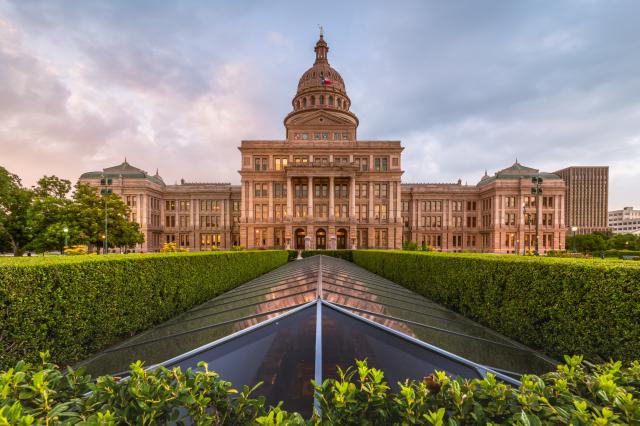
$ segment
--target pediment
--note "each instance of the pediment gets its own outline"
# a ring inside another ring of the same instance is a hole
[[[314,111],[307,114],[302,114],[292,117],[287,121],[287,125],[319,127],[324,126],[346,126],[344,125],[352,126],[356,124],[353,119],[343,114],[333,112],[321,111]]]

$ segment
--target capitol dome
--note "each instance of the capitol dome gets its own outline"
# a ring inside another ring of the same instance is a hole
[[[303,73],[299,81],[296,94],[292,102],[294,111],[298,111],[306,109],[323,108],[334,108],[340,110],[348,111],[350,106],[350,100],[347,95],[344,81],[339,73],[333,68],[329,64],[327,55],[329,48],[321,33],[320,37],[314,48],[316,54],[316,58],[313,66]]]

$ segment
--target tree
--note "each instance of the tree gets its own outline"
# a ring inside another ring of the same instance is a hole
[[[608,246],[610,249],[625,250],[640,250],[640,237],[632,234],[618,234],[611,237],[608,241]]]
[[[28,213],[33,195],[31,190],[23,188],[20,180],[18,176],[7,171],[4,167],[0,166],[0,237],[4,242],[0,245],[9,246],[15,256],[20,256],[25,252],[25,247],[31,239],[32,231],[29,226]]]
[[[66,236],[68,241],[73,238],[76,234],[70,215],[70,209],[71,201],[67,197],[71,187],[70,181],[51,176],[45,176],[38,181],[37,186],[32,189],[34,195],[29,213],[29,222],[34,235],[27,248],[40,253],[48,250],[58,250],[62,252],[65,240],[64,227],[68,229]]]
[[[144,242],[144,236],[139,230],[139,224],[128,221],[130,210],[118,195],[114,194],[99,196],[95,188],[82,184],[78,184],[74,193],[71,211],[72,223],[77,227],[77,237],[73,242],[95,245],[99,252],[103,244],[103,240],[105,220],[105,207],[107,216],[108,230],[108,241],[109,247],[132,247],[136,244]]]

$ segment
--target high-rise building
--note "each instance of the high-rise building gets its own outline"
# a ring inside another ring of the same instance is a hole
[[[102,179],[111,179],[113,192],[121,196],[131,208],[131,219],[139,222],[146,241],[137,249],[157,252],[166,241],[193,250],[205,250],[214,245],[226,248],[241,244],[248,248],[401,248],[404,241],[413,241],[444,251],[468,251],[506,253],[522,253],[535,248],[537,241],[540,252],[564,249],[567,224],[565,218],[565,184],[559,176],[515,163],[490,177],[486,172],[475,186],[458,183],[401,183],[403,146],[399,140],[360,140],[357,136],[359,120],[352,110],[345,83],[339,73],[329,65],[327,41],[321,35],[315,47],[315,62],[300,78],[292,103],[292,110],[284,120],[285,138],[281,140],[262,140],[242,141],[239,148],[241,156],[240,185],[224,183],[195,183],[165,184],[157,172],[153,176],[125,162],[117,166],[83,174],[79,181],[99,188]],[[532,179],[541,179],[541,191],[534,195]]]
[[[634,210],[633,207],[625,207],[621,210],[617,210],[608,212],[608,225],[610,230],[615,234],[625,234],[627,233],[640,234],[640,210]]]
[[[565,183],[566,189],[565,221],[567,228],[578,227],[578,233],[585,234],[595,232],[606,232],[608,227],[608,198],[609,168],[605,166],[575,166],[559,170],[554,173],[561,177]]]

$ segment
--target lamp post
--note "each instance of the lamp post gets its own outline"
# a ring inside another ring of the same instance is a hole
[[[531,192],[535,197],[535,206],[536,210],[535,221],[535,248],[534,255],[539,257],[539,240],[538,236],[539,232],[539,220],[537,212],[540,205],[539,198],[543,191],[541,186],[543,182],[543,177],[537,176],[532,177],[532,182],[535,186],[531,188]]]
[[[68,244],[68,227],[65,226],[63,229],[64,237],[65,238],[64,247],[66,248]],[[64,250],[63,248],[63,252],[64,254]]]
[[[103,237],[103,254],[108,254],[108,227],[107,204],[107,196],[113,193],[110,187],[112,184],[112,178],[106,178],[103,176],[100,181],[101,189],[101,194],[104,200],[104,206],[105,218],[104,225],[105,229]]]
[[[571,229],[573,233],[572,249],[574,254],[576,253],[576,233],[578,229],[578,227],[576,226],[572,226]]]
[[[524,201],[522,204],[523,223],[524,225],[524,220],[526,213],[526,208],[525,210],[526,205]],[[522,243],[522,248],[523,250],[522,255],[524,256],[526,253],[526,248],[525,243],[524,236],[523,234]],[[523,229],[523,233],[527,230],[525,229],[527,228]]]

